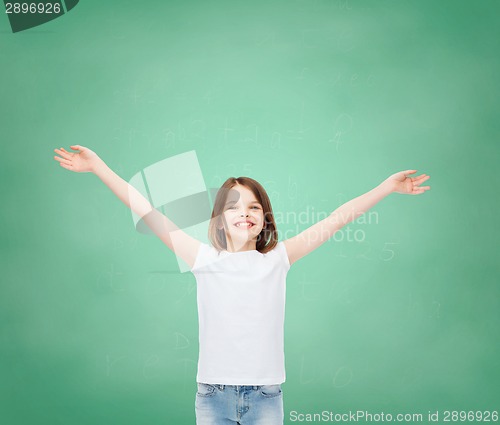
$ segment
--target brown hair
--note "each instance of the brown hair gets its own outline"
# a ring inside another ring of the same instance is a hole
[[[246,187],[252,192],[263,208],[264,222],[263,229],[257,237],[256,246],[257,251],[264,253],[271,251],[278,243],[278,238],[277,231],[270,200],[265,190],[260,183],[253,179],[248,177],[229,177],[222,185],[218,191],[215,200],[208,231],[208,237],[213,246],[219,251],[223,250],[227,250],[227,243],[223,211],[229,194],[235,192],[230,190],[238,184]]]

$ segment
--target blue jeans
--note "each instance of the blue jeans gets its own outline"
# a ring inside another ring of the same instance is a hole
[[[195,401],[196,425],[284,425],[283,395],[280,384],[251,386],[197,383],[198,388]]]

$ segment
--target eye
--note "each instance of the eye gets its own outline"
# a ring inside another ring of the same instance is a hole
[[[259,207],[255,206],[252,208],[261,209]]]

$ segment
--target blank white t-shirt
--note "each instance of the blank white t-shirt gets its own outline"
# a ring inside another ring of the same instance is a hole
[[[286,276],[290,266],[284,243],[280,241],[273,250],[263,254],[256,250],[241,252],[218,251],[211,245],[201,243],[192,271],[196,278],[199,327],[199,353],[197,382],[232,385],[269,385],[285,383],[284,328],[286,285]]]

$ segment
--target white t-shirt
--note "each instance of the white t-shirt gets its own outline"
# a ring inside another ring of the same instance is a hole
[[[286,276],[290,266],[284,243],[280,241],[273,250],[263,254],[256,250],[241,252],[218,251],[211,245],[201,243],[192,271],[196,278],[199,327],[199,354],[197,382],[232,385],[269,385],[285,383],[284,326],[286,290]]]

